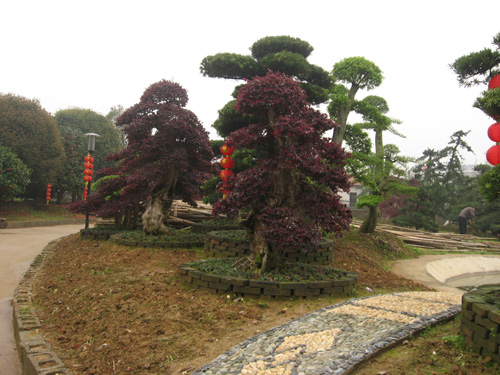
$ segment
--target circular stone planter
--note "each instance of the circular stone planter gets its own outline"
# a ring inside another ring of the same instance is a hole
[[[226,294],[233,293],[240,296],[248,297],[273,299],[294,297],[303,298],[335,296],[343,296],[348,295],[353,292],[358,279],[357,274],[352,272],[346,272],[344,277],[333,280],[327,280],[300,282],[280,282],[261,280],[256,280],[205,273],[194,268],[195,262],[182,264],[179,268],[179,278],[186,283],[191,285],[196,288],[209,291],[216,294]]]
[[[242,257],[250,254],[250,245],[248,241],[243,239],[236,239],[224,237],[222,232],[213,231],[206,234],[204,248],[205,253],[212,257],[223,258]],[[295,249],[288,248],[284,248],[282,254],[286,262],[297,262],[320,265],[330,264],[334,259],[334,240],[323,238],[314,251],[302,252]]]
[[[181,242],[159,241],[153,241],[149,242],[145,241],[138,241],[122,239],[115,235],[110,236],[110,240],[116,243],[127,246],[135,246],[148,248],[185,248],[200,247],[204,245],[204,241],[185,241]]]
[[[483,295],[489,291],[500,292],[500,284],[493,286],[483,286],[476,290],[464,294],[462,298],[461,327],[460,328],[461,332],[464,337],[466,345],[483,357],[488,357],[496,363],[500,363],[500,309],[494,305],[487,302]]]

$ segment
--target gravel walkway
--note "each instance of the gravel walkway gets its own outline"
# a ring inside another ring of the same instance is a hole
[[[405,292],[354,299],[331,306],[306,315],[246,340],[193,373],[197,375],[206,374],[287,375],[348,374],[361,362],[433,324],[450,319],[461,311],[461,295],[442,292]]]

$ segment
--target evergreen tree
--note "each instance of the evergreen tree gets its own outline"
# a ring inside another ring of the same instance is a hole
[[[64,150],[56,122],[52,116],[42,108],[38,100],[32,100],[11,94],[0,94],[0,145],[8,148],[30,169],[30,181],[25,191],[25,196],[29,198],[44,199],[47,184],[54,184],[65,160]]]

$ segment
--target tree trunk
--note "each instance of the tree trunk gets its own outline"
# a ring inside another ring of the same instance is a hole
[[[250,257],[253,261],[259,273],[267,272],[277,267],[279,258],[278,254],[274,252],[272,247],[261,234],[262,224],[257,222],[257,226],[253,229],[247,229],[247,238],[250,244]]]
[[[343,142],[344,136],[346,131],[347,121],[348,116],[352,108],[352,106],[356,94],[359,89],[359,85],[353,83],[350,88],[348,96],[349,100],[349,105],[346,106],[340,109],[339,117],[338,119],[340,126],[333,129],[332,141],[340,145],[341,146]]]
[[[379,207],[377,206],[375,207],[370,207],[369,210],[368,215],[360,227],[359,230],[360,233],[373,233],[376,227],[378,220],[379,211]]]
[[[173,194],[177,180],[178,172],[173,168],[169,168],[169,170],[166,174],[165,179],[157,185],[150,196],[148,197],[144,214],[142,215],[143,229],[144,233],[149,234],[156,235],[167,232],[168,228],[165,224],[168,217],[173,200]]]

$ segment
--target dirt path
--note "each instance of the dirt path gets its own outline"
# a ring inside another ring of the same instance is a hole
[[[75,233],[82,229],[82,224],[76,225],[65,225],[49,227],[37,227],[17,229],[0,229],[0,349],[0,374],[7,375],[20,375],[21,371],[17,354],[13,335],[12,314],[11,301],[15,290],[21,278],[28,268],[35,256],[40,253],[47,244],[53,240],[69,234]]]

